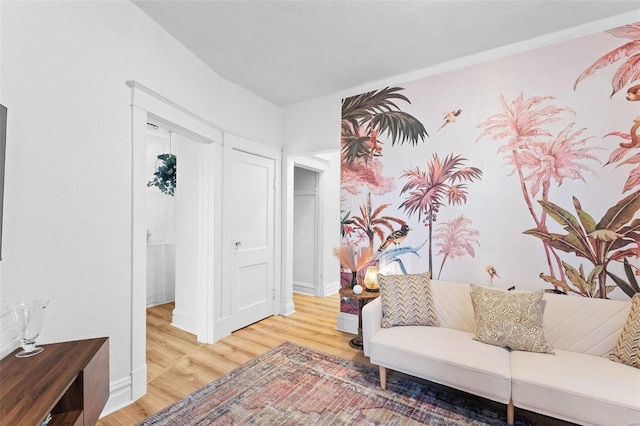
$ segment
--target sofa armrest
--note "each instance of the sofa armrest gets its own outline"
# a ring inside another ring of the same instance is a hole
[[[364,306],[362,310],[362,321],[363,347],[364,355],[369,356],[369,342],[371,338],[376,332],[382,328],[382,307],[380,297],[371,301]]]

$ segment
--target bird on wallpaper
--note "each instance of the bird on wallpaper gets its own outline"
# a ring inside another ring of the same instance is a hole
[[[458,109],[457,111],[452,111],[445,114],[444,118],[444,122],[442,125],[438,130],[438,131],[444,127],[448,124],[453,123],[460,114],[461,114],[462,110]]]
[[[378,131],[374,129],[371,132],[369,146],[370,144],[370,153],[369,157],[372,159],[376,156],[382,156],[382,146],[378,143],[377,134],[378,136]]]
[[[488,265],[485,269],[489,275],[490,276],[491,286],[493,286],[493,281],[495,277],[500,278],[494,266],[492,265]]]
[[[384,251],[388,246],[392,243],[397,246],[405,239],[409,231],[413,229],[408,226],[409,225],[403,224],[399,230],[396,230],[389,234],[385,240],[381,245],[378,250],[378,252]]]

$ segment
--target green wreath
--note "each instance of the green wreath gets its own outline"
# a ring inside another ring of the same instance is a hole
[[[174,196],[176,185],[176,179],[177,165],[176,156],[169,153],[157,155],[156,170],[153,179],[147,183],[147,187],[156,186],[163,193],[169,195]]]

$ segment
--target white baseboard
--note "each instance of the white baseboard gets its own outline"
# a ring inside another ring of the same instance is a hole
[[[308,295],[315,296],[315,290],[314,286],[310,285],[307,283],[298,282],[294,281],[293,284],[293,292],[304,294]]]
[[[287,316],[291,315],[291,314],[295,313],[295,305],[292,300],[289,302],[283,301],[280,305],[280,315]]]
[[[317,290],[312,286],[308,285],[304,283],[294,282],[293,285],[293,292],[314,296],[319,297],[326,297],[333,294],[337,293],[339,291],[340,285],[339,281],[330,283],[326,283]]]
[[[121,409],[131,404],[147,393],[147,365],[145,364],[136,370],[131,372],[129,376],[110,383],[109,398],[100,416],[101,418]]]
[[[146,307],[149,308],[156,306],[173,302],[175,302],[175,294],[172,292],[173,293],[169,293],[166,297],[162,298],[154,297],[148,297]]]
[[[109,398],[100,416],[101,418],[121,409],[129,405],[134,402],[131,397],[131,388],[132,382],[131,377],[125,377],[110,384],[110,393]]]
[[[197,320],[188,316],[184,313],[174,308],[172,315],[172,320],[171,325],[181,329],[197,336]]]
[[[141,366],[131,372],[132,383],[131,390],[131,399],[135,401],[146,394],[147,390],[147,366],[146,362]]]
[[[337,320],[337,330],[353,334],[357,334],[358,326],[358,319],[357,315],[349,314],[343,312],[339,312]]]
[[[340,288],[340,281],[336,281],[331,283],[326,283],[323,287],[323,292],[322,297],[326,297],[330,295],[334,294],[338,292]]]

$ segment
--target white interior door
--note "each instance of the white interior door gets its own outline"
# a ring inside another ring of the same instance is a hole
[[[230,226],[229,233],[232,239],[233,263],[231,274],[232,278],[231,301],[231,321],[233,331],[272,315],[274,311],[274,230],[275,160],[251,154],[233,149],[231,169],[232,181],[230,215],[232,219],[226,226]]]

